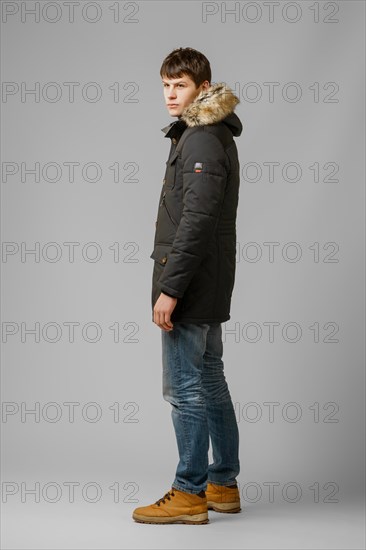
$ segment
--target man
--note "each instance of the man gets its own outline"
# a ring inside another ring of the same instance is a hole
[[[208,509],[231,513],[240,511],[240,499],[236,479],[239,472],[239,434],[233,405],[224,374],[221,323],[230,319],[230,306],[235,277],[236,257],[236,217],[239,188],[239,164],[237,150],[233,137],[242,134],[242,124],[233,109],[240,101],[224,83],[211,85],[211,71],[209,62],[203,54],[191,48],[178,48],[169,54],[161,66],[165,102],[170,115],[179,119],[161,130],[172,142],[160,196],[153,251],[154,267],[152,279],[152,320],[162,330],[163,396],[172,406],[172,416],[180,459],[170,491],[154,503],[134,510],[133,517],[137,522],[203,524],[208,523]],[[211,438],[213,463],[208,465],[209,438]]]

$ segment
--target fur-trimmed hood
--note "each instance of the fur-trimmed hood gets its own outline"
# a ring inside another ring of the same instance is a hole
[[[180,118],[189,127],[199,126],[216,123],[224,120],[228,125],[235,136],[241,135],[242,125],[234,110],[240,100],[224,82],[220,82],[212,85],[206,90],[201,91],[199,95],[184,109]]]

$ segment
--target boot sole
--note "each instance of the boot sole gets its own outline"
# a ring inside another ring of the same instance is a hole
[[[228,503],[217,503],[212,501],[208,501],[207,504],[209,510],[213,510],[217,512],[226,513],[237,513],[241,511],[240,502]]]
[[[168,524],[179,523],[196,525],[205,524],[209,523],[208,514],[207,512],[199,514],[191,515],[183,515],[172,517],[155,517],[155,518],[138,514],[133,513],[132,517],[136,521],[141,523],[160,524]]]

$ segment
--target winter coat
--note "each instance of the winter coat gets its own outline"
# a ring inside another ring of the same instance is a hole
[[[239,191],[239,163],[237,149],[233,136],[240,136],[243,124],[233,111],[239,100],[225,83],[218,83],[203,91],[186,107],[179,118],[162,130],[171,141],[171,148],[161,191],[155,230],[154,247],[150,257],[154,260],[152,283],[151,303],[153,308],[161,292],[177,298],[177,304],[171,315],[171,322],[208,323],[224,322],[230,319],[231,298],[235,280],[236,258],[236,219]]]

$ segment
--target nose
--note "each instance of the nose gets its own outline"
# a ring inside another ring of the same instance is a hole
[[[175,98],[176,96],[176,94],[173,87],[170,87],[168,91],[168,98]]]

